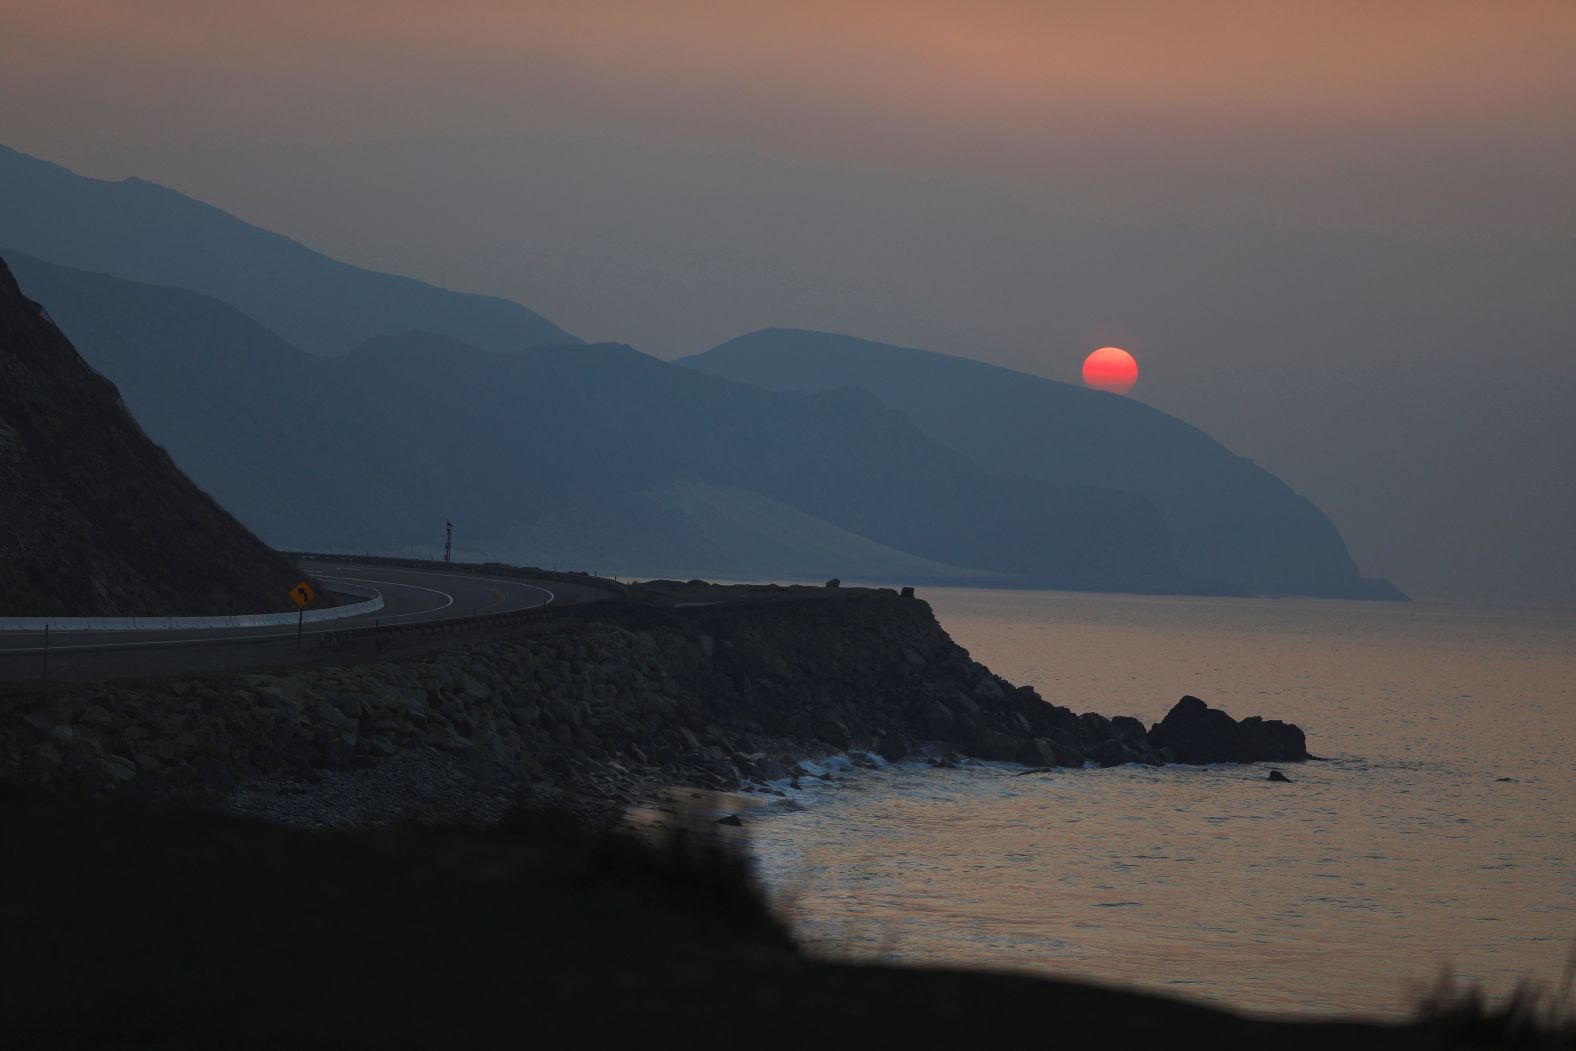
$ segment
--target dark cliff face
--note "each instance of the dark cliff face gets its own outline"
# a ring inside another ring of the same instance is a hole
[[[182,473],[163,450],[152,443],[127,411],[115,386],[88,366],[40,306],[24,297],[6,264],[0,260],[0,615],[42,616],[198,615],[263,612],[287,608],[289,587],[296,578],[294,565],[261,543]]]

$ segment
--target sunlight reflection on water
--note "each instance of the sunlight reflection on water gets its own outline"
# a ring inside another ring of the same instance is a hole
[[[812,792],[807,808],[755,821],[750,834],[762,877],[808,943],[830,952],[922,963],[1038,970],[1171,989],[1249,1009],[1398,1014],[1445,966],[1500,993],[1522,978],[1556,981],[1576,939],[1576,616],[1348,602],[1192,599],[936,589],[927,595],[953,637],[993,670],[1071,708],[1157,720],[1184,691],[1240,716],[1256,714],[1298,722],[1325,761],[1288,767],[1292,785],[1267,783],[1264,767],[1124,768],[1016,776],[1020,769],[989,764],[951,772],[905,764]]]

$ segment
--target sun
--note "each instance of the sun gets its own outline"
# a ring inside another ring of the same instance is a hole
[[[1096,350],[1087,356],[1082,369],[1083,379],[1087,387],[1119,394],[1127,394],[1137,382],[1139,369],[1135,359],[1125,350],[1111,345]]]

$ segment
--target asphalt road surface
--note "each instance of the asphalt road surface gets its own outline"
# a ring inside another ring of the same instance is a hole
[[[169,631],[51,632],[47,655],[47,678],[76,680],[162,674],[194,673],[307,659],[316,650],[315,635],[357,627],[430,622],[592,600],[604,596],[593,589],[563,583],[440,571],[325,562],[301,564],[303,570],[329,586],[338,581],[376,589],[384,598],[384,608],[376,613],[306,625],[303,634],[304,651],[297,651],[297,628],[280,626]],[[0,632],[0,680],[35,680],[45,677],[45,655],[42,632]],[[345,604],[365,599],[345,596]]]

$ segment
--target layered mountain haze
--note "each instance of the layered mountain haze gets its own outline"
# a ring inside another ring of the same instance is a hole
[[[577,343],[578,339],[520,304],[492,297],[453,292],[404,277],[365,270],[338,261],[167,188],[135,178],[112,182],[82,177],[61,167],[0,146],[0,246],[78,268],[201,292],[231,304],[303,350],[323,355],[346,354],[368,338],[417,328],[457,338],[489,351],[512,351],[526,346]]]
[[[86,364],[40,306],[23,296],[10,270],[0,260],[0,614],[22,617],[250,614],[291,608],[287,593],[298,577],[293,563],[269,549],[192,483],[146,435],[127,411],[114,385]]]
[[[1200,586],[1177,573],[1159,515],[1143,498],[1094,487],[1057,488],[1041,480],[995,476],[923,435],[906,417],[862,391],[774,392],[678,367],[616,345],[537,348],[499,356],[423,331],[371,340],[346,357],[324,358],[299,351],[231,306],[188,291],[136,283],[15,256],[18,272],[95,364],[117,381],[152,434],[247,523],[278,545],[432,554],[446,518],[459,522],[461,555],[626,573],[739,576],[901,575],[905,580],[988,580],[1080,588],[1170,591]]]
[[[1253,592],[1342,597],[1400,597],[1388,583],[1361,578],[1335,526],[1314,506],[1268,472],[1228,450],[1200,430],[1130,398],[1072,386],[967,359],[820,332],[776,328],[752,333],[680,362],[690,368],[772,389],[814,392],[849,386],[865,389],[915,422],[926,434],[989,470],[1042,479],[1059,486],[1104,486],[1141,495],[1155,504],[1175,541],[1179,567],[1186,575]]]
[[[615,344],[584,345],[518,303],[456,293],[346,265],[175,192],[137,179],[105,183],[0,147],[0,241],[28,292],[45,303],[88,360],[116,382],[149,433],[244,522],[278,546],[423,555],[436,552],[445,519],[459,522],[458,555],[638,575],[897,579],[1150,592],[1291,593],[1346,597],[1395,597],[1388,584],[1362,580],[1330,520],[1285,485],[1189,425],[1136,402],[956,358],[818,333],[774,329],[741,338],[678,366]]]

